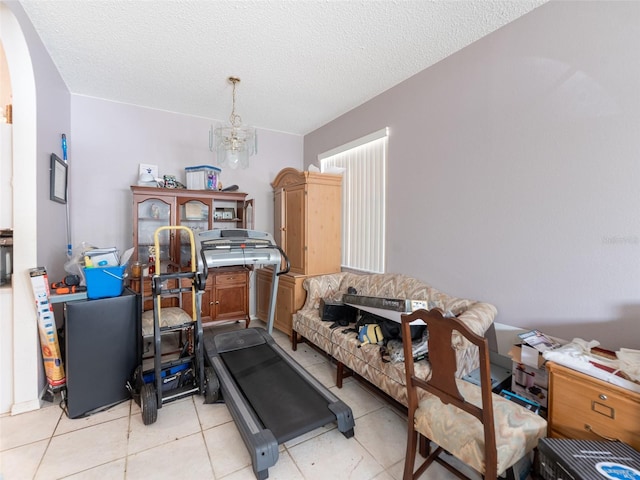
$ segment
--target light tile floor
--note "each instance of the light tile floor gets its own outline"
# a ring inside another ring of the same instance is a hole
[[[254,480],[250,457],[226,406],[222,404],[204,405],[202,396],[196,395],[163,406],[158,412],[158,420],[148,427],[143,424],[139,406],[133,401],[127,401],[102,412],[81,419],[69,419],[58,404],[46,403],[40,410],[18,415],[0,417],[0,480],[48,479],[173,479],[187,476],[194,479]],[[269,469],[269,479],[304,480],[326,479],[397,480],[402,478],[406,440],[406,415],[366,389],[356,379],[346,379],[341,390],[335,386],[335,367],[323,355],[306,345],[299,345],[297,352],[292,352],[288,336],[274,331],[274,338],[303,366],[351,408],[355,419],[355,436],[347,440],[332,423],[281,445],[277,464]],[[433,465],[422,478],[436,480],[447,480],[455,477],[439,465]],[[261,325],[257,320],[250,326]]]

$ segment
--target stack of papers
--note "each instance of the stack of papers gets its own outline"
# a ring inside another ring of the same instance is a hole
[[[537,330],[533,330],[525,333],[518,334],[518,337],[526,344],[534,348],[540,352],[545,352],[549,350],[552,350],[560,346],[561,344],[554,340],[552,338]]]
[[[87,263],[87,258],[93,267],[102,267],[125,266],[131,258],[134,250],[133,248],[128,249],[120,259],[117,247],[111,247],[109,248],[96,248],[84,251],[83,255],[85,258],[85,263]]]

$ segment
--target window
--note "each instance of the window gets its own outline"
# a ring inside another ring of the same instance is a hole
[[[373,273],[385,273],[385,226],[386,204],[386,166],[388,129],[386,128],[319,155],[321,172],[343,171],[342,226],[342,267]]]

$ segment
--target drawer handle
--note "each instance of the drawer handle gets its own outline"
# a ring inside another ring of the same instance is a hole
[[[595,431],[589,424],[585,424],[584,428],[586,429],[584,430],[591,432],[596,435],[606,440],[616,442],[620,441],[619,439],[603,435]]]
[[[615,419],[615,409],[604,404],[600,403],[596,401],[592,401],[592,410],[609,418]]]

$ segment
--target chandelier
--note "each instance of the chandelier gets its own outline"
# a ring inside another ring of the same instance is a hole
[[[236,100],[236,86],[241,80],[236,77],[229,77],[228,80],[233,86],[232,97],[232,110],[229,120],[229,125],[220,125],[216,127],[214,132],[216,153],[219,165],[222,167],[228,167],[232,169],[245,168],[249,167],[249,157],[257,152],[257,137],[255,129],[250,127],[242,126],[242,121],[240,115],[236,114],[235,108]],[[212,140],[210,137],[210,149]]]

